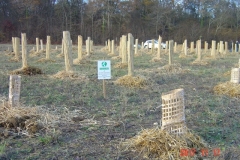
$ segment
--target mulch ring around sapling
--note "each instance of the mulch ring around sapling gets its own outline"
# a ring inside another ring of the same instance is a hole
[[[19,62],[20,60],[20,58],[13,57],[8,61],[13,62]]]
[[[117,79],[115,83],[119,85],[120,85],[132,88],[143,88],[147,85],[147,81],[143,78],[139,77],[140,76],[135,77],[127,75],[126,75],[122,77],[121,77],[118,79]]]
[[[178,136],[173,134],[169,134],[168,132],[158,128],[155,128],[151,129],[145,129],[135,136],[120,143],[120,147],[122,151],[123,155],[125,151],[126,152],[129,152],[134,153],[135,156],[140,156],[137,158],[156,159],[160,159],[165,160],[172,159],[170,160],[176,159],[174,160],[185,159],[189,159],[189,157],[187,156],[183,156],[181,152],[181,151],[194,149],[196,151],[194,157],[195,158],[200,157],[201,151],[202,148],[206,148],[206,144],[203,141],[199,136],[195,135],[189,131],[186,131],[186,133]]]
[[[220,95],[226,95],[232,97],[240,98],[240,84],[236,84],[228,81],[228,82],[223,83],[216,85],[213,89],[214,93]]]
[[[24,75],[32,75],[43,74],[41,69],[35,67],[29,66],[15,70],[9,73],[12,74],[16,74],[19,75],[17,74]]]
[[[228,71],[224,73],[223,74],[224,77],[228,77],[231,76],[231,71]]]
[[[119,68],[120,69],[129,67],[128,66],[128,64],[126,63],[116,63],[118,64],[114,65],[114,68]]]
[[[162,58],[153,57],[150,61],[151,62],[167,62],[167,60]]]
[[[68,72],[64,71],[60,71],[55,74],[56,75],[51,76],[52,78],[63,79],[67,78],[74,79],[88,80],[88,77],[84,75],[80,75],[79,73],[71,71]]]
[[[65,56],[63,55],[65,54],[61,53],[56,56],[56,57],[61,58]]]
[[[48,62],[52,63],[56,61],[51,59],[42,58],[41,60],[40,58],[37,62],[45,63]]]
[[[204,66],[210,64],[206,61],[200,60],[196,60],[191,63],[193,65],[197,65]]]
[[[166,65],[162,67],[157,68],[160,70],[158,70],[159,72],[164,74],[165,72],[165,74],[170,73],[183,73],[188,72],[188,70],[184,70],[180,64],[173,64],[169,65]]]
[[[34,57],[44,55],[42,54],[46,51],[44,50],[40,50],[39,52],[35,51],[29,54],[29,57]]]
[[[120,60],[122,58],[119,56],[115,56],[110,59],[116,60]]]

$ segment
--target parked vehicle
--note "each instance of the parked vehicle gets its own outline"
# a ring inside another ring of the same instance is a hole
[[[141,45],[138,44],[138,48],[141,48]],[[135,45],[134,43],[134,47],[135,49]]]
[[[150,50],[152,47],[152,40],[147,40],[144,44],[144,48],[147,48],[147,46]],[[158,41],[156,40],[154,40],[154,48],[158,48]],[[166,48],[166,44],[162,42],[161,44],[161,48],[164,49]]]

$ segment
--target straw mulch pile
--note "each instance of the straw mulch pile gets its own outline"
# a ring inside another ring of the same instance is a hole
[[[16,54],[14,52],[10,51],[5,51],[5,55],[10,56],[14,56]]]
[[[55,62],[55,60],[43,58],[41,59],[40,59],[36,62],[42,62],[40,63],[48,62],[52,62],[50,63]]]
[[[115,56],[110,59],[116,60],[120,60],[122,58],[119,56]]]
[[[223,76],[227,77],[231,76],[231,71],[228,71],[224,73]]]
[[[175,73],[173,74],[178,73],[184,73],[188,71],[183,69],[182,68],[180,64],[173,64],[171,65],[166,65],[162,67],[158,68],[160,73],[164,74]]]
[[[59,71],[59,72],[52,76],[51,75],[52,78],[63,79],[67,78],[74,79],[78,79],[87,80],[89,79],[85,76],[84,76],[72,71],[68,72],[64,71]]]
[[[38,51],[40,52],[32,52],[28,55],[31,57],[33,57],[43,55],[43,53],[46,51],[42,50]]]
[[[18,74],[27,75],[31,75],[42,74],[42,70],[38,68],[29,66],[27,67],[26,67],[12,71],[12,72],[9,73],[12,74]]]
[[[99,50],[103,52],[108,52],[108,47],[106,46],[102,48]]]
[[[194,61],[190,64],[195,65],[201,65],[202,66],[210,64],[209,63],[205,61],[201,60],[196,60]]]
[[[196,149],[196,153],[195,157],[200,156],[200,150],[206,146],[206,145],[199,136],[195,135],[189,131],[188,131],[184,134],[180,136],[174,135],[172,135],[165,131],[158,128],[153,128],[155,129],[146,129],[142,130],[139,134],[121,143],[120,145],[123,150],[123,152],[126,151],[137,152],[139,156],[149,159],[173,160],[184,159],[190,159],[190,157],[181,155],[181,149]]]
[[[128,75],[124,75],[126,76],[121,77],[118,79],[117,79],[115,83],[119,85],[120,85],[132,88],[143,88],[147,85],[147,81],[144,79],[138,76],[136,77],[130,76]]]
[[[73,64],[80,64],[83,59],[77,59],[79,58],[73,60]]]
[[[222,95],[226,95],[232,97],[240,98],[240,84],[236,84],[228,81],[228,82],[223,83],[216,85],[213,89],[214,93],[217,94]]]
[[[29,136],[41,131],[42,130],[44,130],[44,126],[40,120],[40,116],[38,113],[36,108],[22,107],[10,107],[7,102],[3,104],[0,104],[0,127],[3,127],[8,130],[12,130],[19,133],[20,132],[24,134]]]
[[[114,68],[119,68],[120,69],[129,67],[128,66],[128,64],[126,63],[118,63],[114,65]]]
[[[65,54],[61,53],[56,56],[56,57],[61,58],[65,56],[63,55]]]
[[[19,62],[20,60],[20,58],[13,57],[8,61],[13,62]]]
[[[154,57],[149,61],[152,62],[166,62],[166,59]]]

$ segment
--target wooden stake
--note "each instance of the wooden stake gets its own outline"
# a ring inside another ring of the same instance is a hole
[[[63,31],[63,36],[64,48],[63,46],[64,52],[65,62],[66,72],[68,72],[72,71],[72,66],[73,62],[72,57],[72,46],[71,42],[70,33],[69,31]]]
[[[214,40],[212,40],[212,45],[211,52],[211,56],[214,58],[216,58],[216,41]]]
[[[161,57],[161,48],[162,38],[163,37],[159,36],[158,43],[158,47],[157,58],[160,59]]]
[[[43,45],[43,40],[41,38],[40,42],[41,46],[41,47],[42,52],[44,50]]]
[[[169,43],[169,65],[173,64],[172,63],[172,59],[173,49],[173,40],[170,40]]]
[[[17,37],[15,37],[15,57],[18,61],[19,59],[19,51],[20,43],[20,39]]]
[[[105,79],[103,79],[103,96],[105,100],[106,98],[106,92]]]
[[[185,39],[184,44],[184,53],[186,57],[188,55],[187,50],[187,39]]]
[[[138,53],[138,39],[135,39],[135,55],[139,54]]]
[[[9,90],[9,104],[12,108],[13,107],[19,106],[20,92],[21,80],[21,76],[15,75],[10,75]]]
[[[115,48],[114,44],[114,40],[112,40],[112,46],[111,44],[112,49],[111,50],[111,54],[114,55],[115,54],[115,50],[114,46]]]
[[[28,67],[27,66],[27,55],[26,44],[27,46],[26,37],[26,33],[22,33],[21,35],[22,43],[22,68]]]
[[[155,43],[154,39],[153,38],[151,42],[152,44],[151,53],[153,54],[154,53]]]
[[[105,100],[106,98],[106,90],[105,79],[103,79],[103,96]],[[102,59],[105,60],[105,58]]]
[[[36,51],[38,54],[39,50],[39,38],[36,38]]]
[[[128,49],[128,75],[130,76],[134,76],[134,72],[133,61],[133,53],[134,55],[133,50],[133,44],[134,42],[133,37],[131,33],[128,33],[128,47],[127,45]]]
[[[122,52],[122,63],[127,63],[127,46],[126,41],[127,41],[126,37],[127,39],[126,35],[123,35],[122,38],[122,45],[121,43],[122,47],[122,50],[121,48]]]
[[[47,36],[46,50],[46,59],[50,59],[50,53],[51,43],[50,36]]]
[[[82,58],[82,37],[80,34],[78,37],[78,59],[81,60]]]

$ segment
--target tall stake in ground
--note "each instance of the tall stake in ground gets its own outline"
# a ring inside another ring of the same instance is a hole
[[[133,59],[133,44],[134,42],[133,37],[131,33],[128,33],[128,74],[129,76],[133,76],[134,74]]]
[[[10,75],[9,90],[9,103],[10,107],[14,107],[19,106],[20,92],[21,80],[21,76],[15,75]]]
[[[15,47],[15,37],[12,37],[12,42],[13,50],[14,54],[16,50]]]
[[[190,45],[190,52],[193,53],[194,51],[194,42],[191,42]]]
[[[41,46],[41,51],[43,51],[44,50],[43,45],[43,40],[41,38],[40,42]]]
[[[90,37],[88,37],[86,41],[86,46],[87,56],[91,55],[90,54]]]
[[[197,44],[198,48],[198,61],[201,61],[202,60],[201,47],[201,40],[199,40],[197,41],[198,45]]]
[[[111,50],[111,54],[114,55],[115,53],[115,49],[114,40],[112,40],[112,46],[111,44],[112,49]]]
[[[169,43],[169,65],[173,64],[172,63],[172,59],[173,49],[173,42],[174,44],[173,40],[170,40]]]
[[[152,39],[151,44],[152,42],[151,53],[153,54],[154,53],[155,43],[154,39]]]
[[[36,51],[38,54],[39,50],[39,38],[36,38]]]
[[[81,60],[82,58],[82,37],[80,34],[78,37],[78,59]]]
[[[188,55],[187,50],[187,39],[185,39],[184,44],[184,53],[186,57]]]
[[[124,34],[122,37],[122,63],[127,63],[127,47],[126,43],[127,39],[125,38],[127,38]]]
[[[17,37],[15,37],[15,58],[18,62],[19,58],[19,53],[20,43],[20,39]]]
[[[27,66],[27,49],[26,48],[27,44],[26,40],[27,42],[26,37],[26,33],[22,33],[21,35],[22,47],[22,68],[26,68]]]
[[[63,41],[64,47],[63,45],[64,51],[65,62],[66,72],[68,72],[72,71],[72,66],[73,62],[72,57],[72,46],[71,42],[70,33],[69,31],[63,31]]]
[[[51,45],[51,41],[50,36],[47,36],[46,50],[46,59],[50,59],[50,53]]]
[[[138,39],[135,39],[135,55],[139,54],[138,53]]]
[[[160,56],[161,52],[161,48],[162,38],[163,37],[159,36],[158,41],[158,46],[157,59],[160,59],[161,55]]]
[[[212,45],[211,52],[211,56],[214,58],[216,58],[216,41],[212,40]]]

